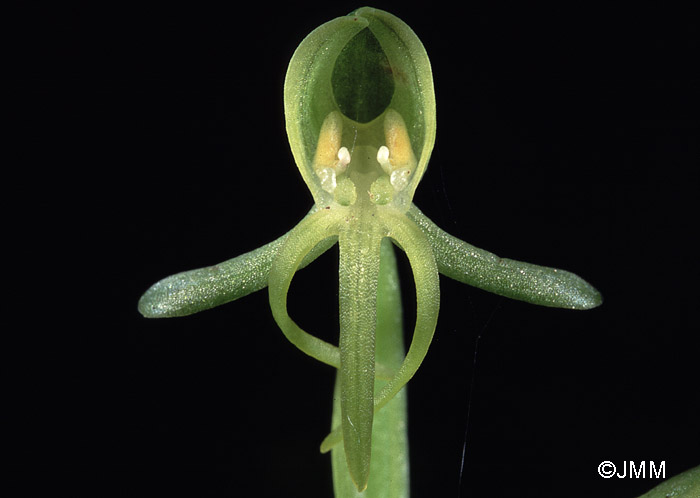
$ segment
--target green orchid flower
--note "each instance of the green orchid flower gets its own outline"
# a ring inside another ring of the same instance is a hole
[[[572,273],[501,258],[458,239],[441,230],[412,203],[413,195],[426,169],[436,135],[436,113],[432,74],[427,53],[415,33],[397,17],[377,9],[363,8],[322,25],[306,37],[294,53],[287,72],[284,89],[286,127],[294,159],[314,199],[314,207],[291,231],[266,245],[218,265],[172,275],[151,286],[138,303],[142,315],[152,318],[189,315],[234,300],[267,286],[273,316],[285,336],[304,353],[338,369],[340,408],[337,425],[320,445],[323,452],[342,442],[350,476],[359,492],[366,488],[369,476],[374,414],[393,399],[421,366],[436,328],[439,306],[439,273],[493,293],[540,305],[585,310],[602,304],[601,296],[591,285]],[[414,275],[417,301],[415,326],[411,346],[397,369],[375,361],[375,339],[380,262],[388,239],[406,253]],[[339,246],[339,285],[340,329],[338,346],[324,341],[302,330],[287,313],[287,293],[294,274],[338,242]],[[376,379],[382,379],[382,389],[375,390]]]

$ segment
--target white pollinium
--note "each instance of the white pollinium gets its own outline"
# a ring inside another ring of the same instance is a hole
[[[393,168],[389,160],[390,153],[388,147],[383,145],[378,149],[377,156],[377,160],[385,173],[389,176],[392,172]]]
[[[338,151],[337,158],[338,156],[338,162],[336,165],[336,171],[338,175],[344,173],[348,165],[351,161],[351,157],[347,147],[343,146]]]

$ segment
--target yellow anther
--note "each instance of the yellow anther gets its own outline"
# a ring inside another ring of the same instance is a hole
[[[323,123],[320,132],[314,162],[314,169],[319,170],[329,167],[333,167],[338,160],[338,152],[340,148],[342,132],[342,118],[338,110],[328,114]]]
[[[328,192],[333,193],[337,185],[336,177],[344,173],[351,160],[348,148],[340,146],[341,142],[343,123],[341,114],[337,111],[332,111],[325,119],[320,130],[313,166],[314,170],[321,181],[322,188]]]
[[[386,145],[389,151],[389,159],[393,169],[407,167],[412,167],[415,162],[414,156],[404,120],[399,113],[392,109],[388,109],[384,121],[384,126]]]
[[[408,135],[404,120],[399,113],[390,108],[385,115],[384,126],[386,145],[381,146],[377,152],[377,160],[383,170],[390,178],[390,182],[396,191],[402,190],[408,183],[411,174],[415,168],[416,162]]]

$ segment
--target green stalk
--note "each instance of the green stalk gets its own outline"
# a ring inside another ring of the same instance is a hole
[[[370,472],[368,486],[363,493],[358,492],[349,475],[343,443],[335,446],[331,451],[332,473],[336,498],[362,497],[367,498],[405,498],[409,496],[409,473],[406,389],[403,389],[384,407],[374,415]],[[394,250],[389,239],[385,238],[381,245],[381,258],[378,282],[375,348],[375,360],[396,371],[400,366],[405,354],[403,338],[402,310],[399,281]],[[332,428],[339,426],[341,422],[340,394],[337,376],[333,407]],[[375,393],[379,392],[387,381],[375,380]]]
[[[647,493],[638,498],[697,498],[700,494],[700,466],[697,466],[671,478],[657,486]]]

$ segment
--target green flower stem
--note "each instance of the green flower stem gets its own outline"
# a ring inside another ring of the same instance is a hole
[[[407,390],[403,389],[380,411],[374,415],[372,439],[372,448],[368,486],[363,493],[357,491],[349,473],[343,444],[336,445],[331,452],[332,470],[335,498],[404,498],[409,496],[409,469],[407,419]],[[389,239],[383,239],[381,246],[381,259],[377,289],[375,351],[376,361],[396,371],[403,361],[404,355],[402,310],[400,287],[394,250]],[[332,428],[339,427],[341,422],[341,415],[339,383],[337,377],[334,396]],[[375,383],[375,392],[379,392],[387,382],[378,379]]]

